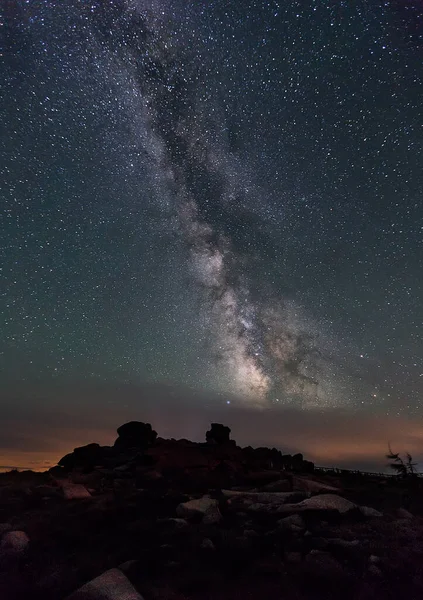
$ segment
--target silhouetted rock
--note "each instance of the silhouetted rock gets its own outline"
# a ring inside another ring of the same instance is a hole
[[[119,438],[113,448],[90,444],[77,448],[49,472],[0,474],[0,598],[23,598],[64,599],[74,590],[70,600],[140,599],[140,594],[152,600],[186,598],[198,600],[207,594],[211,600],[239,597],[259,600],[265,596],[280,597],[282,583],[287,598],[325,598],[366,599],[378,596],[382,576],[386,582],[384,599],[420,597],[423,588],[422,495],[408,488],[406,482],[391,480],[383,486],[362,475],[356,486],[348,473],[304,474],[314,466],[301,455],[283,455],[277,448],[240,448],[229,439],[230,429],[214,422],[204,443],[158,438],[149,424],[130,422],[118,429]],[[368,595],[354,594],[353,585],[362,583],[373,585]],[[126,578],[114,568],[118,565],[125,569]],[[373,554],[381,557],[376,564],[369,557]],[[398,508],[409,507],[415,516]],[[381,513],[384,518],[370,518]],[[238,580],[231,579],[235,570]],[[273,581],[277,587],[266,587]]]
[[[118,437],[115,442],[114,447],[119,450],[134,449],[146,450],[146,449],[154,444],[157,437],[157,432],[153,430],[151,424],[135,421],[131,421],[121,426],[117,429]]]
[[[73,452],[64,456],[59,460],[58,465],[68,471],[77,468],[88,470],[93,469],[97,466],[102,466],[107,462],[107,458],[112,454],[112,448],[106,446],[102,447],[97,443],[92,443],[84,446],[75,448]]]
[[[228,427],[221,424],[215,423],[211,423],[211,429],[206,432],[206,441],[209,443],[214,443],[219,445],[224,444],[230,442],[230,437],[231,429]]]

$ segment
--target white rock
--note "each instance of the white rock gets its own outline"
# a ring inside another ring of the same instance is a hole
[[[1,541],[0,546],[0,553],[4,555],[17,555],[23,553],[27,548],[29,544],[29,539],[26,533],[22,531],[11,531],[4,534]]]
[[[218,503],[216,499],[213,499],[208,496],[204,496],[198,499],[193,499],[179,505],[176,510],[177,516],[182,518],[195,516],[202,515],[204,516],[212,510],[218,508]]]
[[[333,494],[324,494],[316,496],[304,500],[296,504],[290,504],[283,506],[283,505],[279,507],[278,512],[285,512],[292,513],[310,510],[337,510],[340,514],[344,514],[357,507],[356,505],[343,497]]]
[[[90,493],[84,485],[80,484],[75,484],[71,482],[65,482],[62,486],[64,498],[68,500],[84,499],[92,497]]]
[[[366,517],[372,518],[373,517],[383,517],[383,514],[375,509],[370,507],[364,506],[360,506],[359,509],[362,514]]]
[[[67,600],[143,600],[142,596],[138,593],[124,574],[118,569],[114,568],[104,573],[98,577],[92,580],[67,597]]]

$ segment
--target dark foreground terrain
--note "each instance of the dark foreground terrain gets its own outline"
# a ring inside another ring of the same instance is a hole
[[[239,448],[229,437],[229,429],[214,423],[203,444],[158,438],[149,425],[132,422],[118,429],[119,436],[112,448],[93,444],[77,449],[47,473],[11,472],[0,476],[0,600],[61,600],[71,595],[72,600],[200,600],[331,599],[411,599],[423,597],[423,496],[419,479],[405,480],[374,478],[354,474],[317,475],[312,464],[298,455],[288,456],[267,448]]]

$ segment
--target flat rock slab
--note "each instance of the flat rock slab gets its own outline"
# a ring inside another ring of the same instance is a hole
[[[92,497],[90,493],[84,485],[80,484],[75,484],[71,482],[65,482],[61,485],[63,492],[65,500],[71,500],[91,498]]]
[[[288,492],[292,492],[292,485],[290,479],[280,479],[270,483],[264,486],[260,489],[255,489],[250,491],[257,492],[284,492],[284,493]]]
[[[136,590],[124,574],[119,569],[113,568],[87,583],[67,597],[67,600],[143,600],[143,598]]]
[[[289,504],[280,506],[279,512],[285,512],[289,513],[300,512],[310,510],[327,510],[336,511],[341,514],[345,514],[351,510],[356,508],[356,505],[343,497],[333,494],[321,494],[323,495],[314,496],[304,500],[296,504]]]
[[[326,492],[339,493],[340,489],[315,480],[310,479],[303,477],[297,476],[293,478],[293,490],[304,491],[313,493]]]
[[[227,490],[223,489],[222,493],[226,498],[242,499],[251,501],[255,503],[266,504],[282,504],[291,500],[293,500],[299,496],[304,498],[307,494],[302,494],[298,492],[265,492],[243,491]]]

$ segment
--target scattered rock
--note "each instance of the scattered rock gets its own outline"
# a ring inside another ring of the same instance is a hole
[[[207,592],[211,598],[279,596],[281,583],[294,586],[285,593],[291,598],[369,598],[375,596],[355,594],[355,581],[373,590],[381,585],[381,575],[392,597],[418,597],[417,590],[423,590],[421,571],[423,521],[420,516],[420,491],[401,481],[389,482],[382,489],[380,479],[339,472],[333,477],[317,474],[299,476],[309,468],[301,455],[285,456],[275,448],[242,449],[229,439],[230,429],[213,423],[205,443],[158,439],[149,424],[131,422],[120,428],[117,443],[111,448],[92,443],[77,449],[61,461],[66,465],[44,474],[16,473],[0,475],[0,550],[0,596],[8,597],[9,589],[18,598],[63,598],[83,581],[114,565],[120,565],[74,592],[70,600],[139,600],[138,587],[151,600],[185,597],[194,599]],[[378,509],[396,505],[403,496],[416,514],[415,518],[406,510],[388,511],[382,520]],[[240,589],[226,589],[228,568],[238,572]],[[155,577],[173,592],[154,596]],[[338,485],[343,487],[351,502],[339,492]],[[20,574],[21,566],[29,570],[29,577]],[[25,560],[7,558],[22,555]],[[361,502],[376,508],[360,507]],[[191,573],[199,575],[192,583]],[[268,584],[278,586],[276,592]]]
[[[243,533],[243,536],[246,538],[256,538],[259,536],[258,532],[252,529],[245,529]]]
[[[209,538],[204,538],[201,544],[201,548],[207,550],[215,550],[215,547],[213,543]]]
[[[206,512],[203,517],[202,522],[204,525],[210,525],[219,523],[222,519],[223,518],[218,506],[211,506]]]
[[[378,578],[383,576],[382,572],[375,564],[371,564],[373,565],[370,565],[368,570],[369,574],[370,574],[375,577],[379,577]]]
[[[381,559],[379,556],[375,555],[370,555],[369,559],[369,563],[373,564],[377,564],[380,563]]]
[[[4,556],[14,556],[19,555],[25,552],[28,547],[29,543],[29,539],[26,533],[22,531],[9,531],[3,535],[0,544],[0,554]]]
[[[138,593],[124,574],[118,569],[114,568],[104,573],[98,577],[92,580],[67,597],[67,600],[143,600],[142,596]]]
[[[185,529],[189,526],[187,521],[185,519],[181,518],[166,518],[168,519],[163,519],[159,521],[162,523],[167,524],[171,526],[173,528],[178,530]]]
[[[379,517],[383,517],[383,514],[379,511],[373,508],[365,506],[360,506],[359,509],[362,515],[363,514],[365,517],[370,518]]]
[[[300,515],[296,514],[291,515],[286,517],[282,519],[278,520],[278,528],[284,531],[298,532],[306,530],[306,526],[304,520]]]
[[[63,492],[65,500],[77,500],[90,498],[92,497],[86,488],[86,487],[81,484],[75,484],[71,482],[67,482],[62,485]]]
[[[214,509],[218,509],[218,501],[209,497],[211,496],[204,496],[198,499],[193,499],[186,502],[182,503],[177,507],[176,512],[177,516],[181,518],[187,518],[194,517],[199,515],[204,516],[212,510]]]

